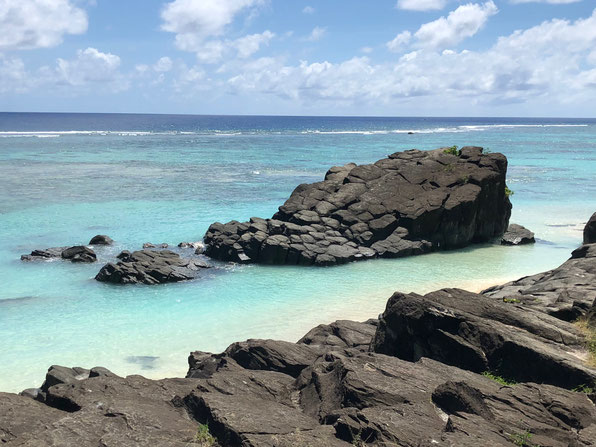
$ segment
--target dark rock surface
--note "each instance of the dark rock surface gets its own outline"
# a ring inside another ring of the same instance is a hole
[[[416,361],[423,357],[432,358],[442,362],[479,373],[492,371],[516,381],[547,383],[571,389],[587,383],[596,383],[596,370],[578,359],[588,356],[582,332],[572,324],[558,319],[534,308],[526,308],[513,302],[506,302],[458,289],[445,289],[425,295],[395,293],[390,299],[380,321],[372,346],[374,351],[412,361]]]
[[[561,319],[572,321],[586,313],[596,298],[596,244],[588,244],[579,248],[572,253],[572,257],[558,268],[487,289],[483,293],[484,295],[510,301],[518,301],[528,308],[535,308]]]
[[[195,278],[201,270],[209,268],[209,264],[197,259],[186,259],[169,250],[143,250],[132,252],[124,251],[118,255],[119,262],[105,264],[94,279],[103,282],[108,282],[118,284],[144,284],[151,285],[170,282],[176,282],[188,280]]]
[[[92,263],[96,261],[97,259],[95,252],[90,248],[85,246],[73,246],[71,247],[56,247],[32,251],[30,254],[21,256],[21,260],[26,261],[30,261],[47,260],[60,258],[74,262]]]
[[[596,243],[596,213],[594,213],[589,220],[584,229],[583,236],[583,244],[589,244]]]
[[[169,247],[169,246],[167,243],[155,244],[147,242],[143,244],[143,249],[165,249]]]
[[[434,250],[462,247],[474,242],[487,241],[504,233],[510,217],[511,205],[505,193],[506,159],[502,154],[482,154],[482,147],[463,147],[460,156],[446,154],[443,149],[432,151],[413,150],[396,153],[371,165],[333,167],[327,173],[323,182],[299,185],[271,219],[250,218],[250,222],[213,223],[203,239],[207,245],[206,254],[218,260],[240,262],[254,262],[270,264],[330,265],[374,257],[400,257],[428,252]]]
[[[503,235],[501,241],[501,245],[521,245],[535,243],[535,236],[533,232],[522,226],[517,224],[510,224],[507,230]]]
[[[64,259],[70,260],[72,262],[78,262],[89,263],[96,262],[97,258],[96,254],[91,248],[84,246],[73,246],[62,251],[61,256]]]
[[[105,235],[96,235],[89,241],[89,245],[112,245],[113,241],[109,236]]]
[[[39,249],[33,250],[30,254],[26,254],[21,256],[21,260],[26,261],[46,260],[58,258],[61,258],[62,252],[69,247],[54,247],[50,248],[44,249]]]

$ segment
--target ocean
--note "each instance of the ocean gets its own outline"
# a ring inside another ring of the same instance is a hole
[[[581,242],[583,224],[596,209],[596,119],[298,117],[0,113],[0,391],[16,391],[41,385],[47,368],[52,364],[89,367],[104,366],[121,375],[140,374],[152,378],[185,375],[188,352],[196,350],[219,352],[232,342],[249,338],[273,338],[295,341],[315,325],[341,319],[366,319],[378,316],[393,291],[426,292],[443,287],[460,287],[474,290],[559,266]],[[144,242],[172,244],[200,240],[211,222],[271,216],[299,183],[320,181],[329,167],[350,162],[371,163],[393,152],[414,148],[425,149],[456,145],[479,145],[509,157],[508,187],[514,191],[512,221],[534,230],[539,241],[533,246],[511,247],[483,244],[461,250],[393,260],[374,260],[327,268],[308,267],[223,265],[195,281],[157,286],[114,286],[93,280],[100,267],[123,249],[139,249]],[[19,256],[36,248],[83,244],[96,234],[107,234],[116,241],[114,246],[97,249],[99,263],[82,265],[60,262],[23,263]]]

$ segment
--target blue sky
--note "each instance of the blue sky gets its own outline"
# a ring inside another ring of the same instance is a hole
[[[138,112],[142,113],[439,116],[525,116],[596,117],[596,3],[592,0],[309,0],[0,0],[0,111]]]

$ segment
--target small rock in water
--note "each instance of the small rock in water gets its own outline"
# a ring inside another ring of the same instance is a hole
[[[105,235],[96,235],[89,241],[89,245],[112,245],[113,241],[109,236]]]
[[[502,237],[501,241],[501,245],[521,245],[535,243],[534,233],[522,226],[517,224],[511,224],[506,231]]]
[[[61,256],[63,259],[67,259],[72,262],[76,262],[91,263],[96,261],[97,259],[96,255],[94,251],[88,247],[84,246],[74,246],[66,249],[62,251]]]
[[[26,261],[46,260],[56,258],[60,258],[62,253],[67,247],[53,247],[51,248],[43,249],[39,249],[33,250],[30,254],[21,256],[21,260]]]
[[[166,243],[157,244],[149,243],[148,242],[143,244],[143,249],[153,248],[164,249],[168,248],[170,246]]]
[[[196,259],[185,259],[170,250],[142,250],[131,253],[123,252],[117,256],[120,260],[117,264],[109,263],[103,266],[95,278],[97,281],[119,284],[144,284],[151,285],[163,283],[184,281],[195,278],[198,274],[199,270],[211,267],[204,262]]]

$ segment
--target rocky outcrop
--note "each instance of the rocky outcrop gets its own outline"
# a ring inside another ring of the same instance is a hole
[[[532,308],[567,321],[573,321],[586,313],[596,298],[596,244],[588,244],[579,248],[572,253],[572,257],[558,268],[484,290],[483,295],[511,302],[521,303],[526,308]]]
[[[89,245],[112,245],[113,241],[109,236],[105,235],[96,235],[89,241]]]
[[[508,224],[511,205],[505,192],[506,158],[500,154],[483,154],[480,147],[464,147],[459,155],[453,155],[442,149],[431,151],[412,150],[393,154],[373,164],[357,166],[353,164],[330,168],[322,182],[299,185],[271,219],[251,218],[249,222],[214,223],[209,228],[204,239],[207,246],[206,254],[216,259],[227,261],[273,264],[328,265],[375,257],[400,257],[425,253],[433,250],[459,248],[474,242],[487,241],[503,234]]]
[[[539,309],[524,306],[513,301],[506,302],[458,289],[445,289],[425,295],[395,293],[388,302],[386,310],[381,316],[372,346],[373,351],[415,362],[423,357],[435,359],[443,363],[479,373],[490,370],[515,381],[526,382],[547,383],[570,389],[586,384],[596,383],[596,370],[578,359],[588,356],[583,335],[574,325],[544,313]]]
[[[74,246],[70,247],[56,247],[33,251],[28,255],[22,255],[20,260],[27,261],[48,260],[60,258],[76,263],[78,262],[85,263],[91,263],[96,261],[97,259],[95,252],[91,248],[84,246]]]
[[[583,236],[583,244],[589,244],[596,243],[596,213],[594,213],[589,220],[584,229]]]
[[[535,243],[535,237],[534,233],[522,226],[517,224],[511,224],[503,235],[501,241],[501,245],[522,245]]]
[[[105,264],[94,279],[99,281],[117,284],[144,284],[151,285],[170,282],[176,282],[188,280],[195,278],[201,270],[209,268],[208,264],[198,259],[188,259],[180,257],[177,253],[167,250],[143,250],[132,252],[124,251],[118,255],[119,260],[116,264],[112,263]]]

